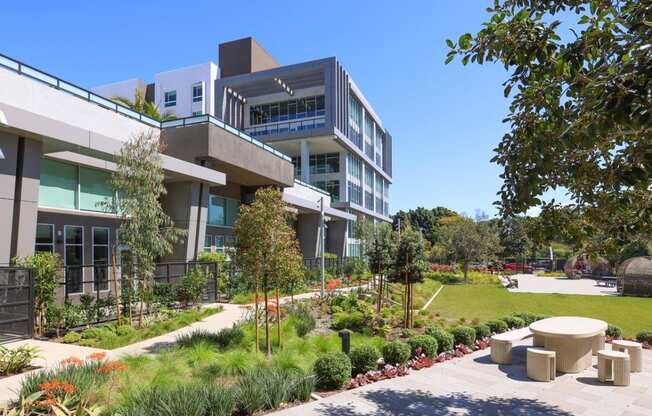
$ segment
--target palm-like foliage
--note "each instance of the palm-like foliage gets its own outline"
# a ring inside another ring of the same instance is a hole
[[[128,107],[137,112],[145,115],[159,121],[166,121],[176,119],[176,116],[173,112],[167,111],[161,114],[158,105],[150,101],[146,100],[141,90],[136,89],[134,95],[134,99],[132,100],[126,97],[115,96],[110,99],[120,104]]]

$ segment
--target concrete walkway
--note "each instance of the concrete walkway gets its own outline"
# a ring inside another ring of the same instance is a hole
[[[616,288],[610,288],[602,286],[598,286],[594,280],[588,279],[570,279],[563,277],[541,277],[530,274],[519,274],[512,277],[517,279],[520,287],[507,289],[512,292],[545,293],[575,294],[580,295],[586,295],[605,296],[617,294]]]
[[[275,416],[356,416],[387,415],[410,416],[452,415],[489,416],[503,415],[606,416],[648,416],[652,414],[652,351],[644,350],[644,372],[632,374],[630,387],[620,387],[598,383],[596,368],[590,368],[579,374],[558,374],[555,382],[545,383],[535,382],[528,379],[525,372],[525,353],[528,343],[522,343],[513,350],[513,365],[498,365],[491,362],[488,349],[476,352],[463,358],[453,360],[419,371],[412,371],[410,375],[376,383],[330,396],[322,399],[274,413]]]

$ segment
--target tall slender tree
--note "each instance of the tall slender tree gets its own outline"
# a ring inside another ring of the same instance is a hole
[[[405,289],[404,301],[404,324],[405,328],[410,328],[413,323],[413,283],[423,282],[424,274],[428,269],[428,263],[425,254],[422,233],[416,231],[409,225],[401,228],[400,240],[397,246],[395,258],[391,270],[390,281],[403,284]]]
[[[279,290],[288,279],[295,278],[294,274],[302,272],[302,260],[294,230],[289,224],[290,216],[279,190],[271,187],[257,189],[253,203],[242,207],[239,218],[236,222],[235,229],[237,240],[237,251],[236,258],[240,267],[254,277],[257,290],[259,277],[262,285],[265,307],[265,346],[267,354],[271,354],[269,303],[268,295],[270,290],[274,290],[277,302],[276,309],[280,344],[280,328],[281,322],[279,298]],[[258,333],[258,316],[256,312],[256,333]]]
[[[162,147],[159,137],[151,131],[135,136],[125,143],[116,156],[116,171],[112,173],[111,182],[114,192],[117,197],[103,203],[104,206],[119,216],[121,221],[118,233],[120,244],[128,247],[131,259],[137,264],[130,268],[137,273],[140,307],[138,324],[142,326],[144,307],[153,288],[155,261],[157,257],[171,253],[175,244],[186,235],[184,231],[174,227],[174,223],[163,210],[160,198],[166,194],[166,189],[163,183],[164,173],[160,158]],[[131,301],[129,301],[129,311],[131,317]],[[130,292],[133,282],[128,282]]]
[[[382,305],[383,293],[385,289],[385,276],[392,266],[396,250],[395,237],[391,225],[384,223],[375,225],[373,233],[365,252],[371,273],[377,276],[377,312],[380,313],[382,309]]]

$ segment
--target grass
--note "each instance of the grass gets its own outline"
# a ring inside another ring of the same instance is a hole
[[[562,271],[557,271],[553,272],[539,272],[535,273],[536,276],[543,277],[566,277],[565,273]]]
[[[522,293],[511,293],[500,285],[447,285],[428,308],[434,319],[440,318],[452,324],[463,318],[468,322],[477,319],[484,321],[502,317],[510,313],[523,311],[551,315],[585,316],[604,320],[622,328],[624,336],[633,337],[640,331],[652,329],[652,316],[649,312],[652,308],[652,299],[646,298],[577,295]]]
[[[98,326],[88,329],[81,334],[83,338],[79,343],[80,345],[98,348],[109,349],[113,349],[158,336],[167,333],[171,332],[201,320],[208,316],[221,312],[224,309],[220,306],[215,308],[204,308],[200,310],[193,309],[183,311],[172,317],[164,320],[158,321],[142,328],[136,328],[125,325],[118,326],[114,324]]]

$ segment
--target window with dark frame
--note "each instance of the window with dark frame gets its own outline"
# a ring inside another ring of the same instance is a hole
[[[168,91],[164,93],[164,105],[165,107],[169,107],[176,106],[177,95],[176,94],[176,90],[172,91]]]
[[[92,246],[93,244],[93,271],[94,275],[93,286],[93,291],[105,291],[109,289],[109,266],[110,262],[109,243],[109,238],[110,230],[106,227],[93,227],[92,231],[93,235]]]
[[[64,225],[64,251],[65,273],[66,294],[76,294],[83,293],[83,226]]]
[[[37,224],[36,235],[35,252],[47,252],[54,253],[54,246],[55,242],[54,237],[54,224]]]
[[[192,86],[192,101],[195,102],[202,102],[203,100],[203,87],[201,83],[199,83]],[[175,102],[176,100],[176,95],[175,97]]]

